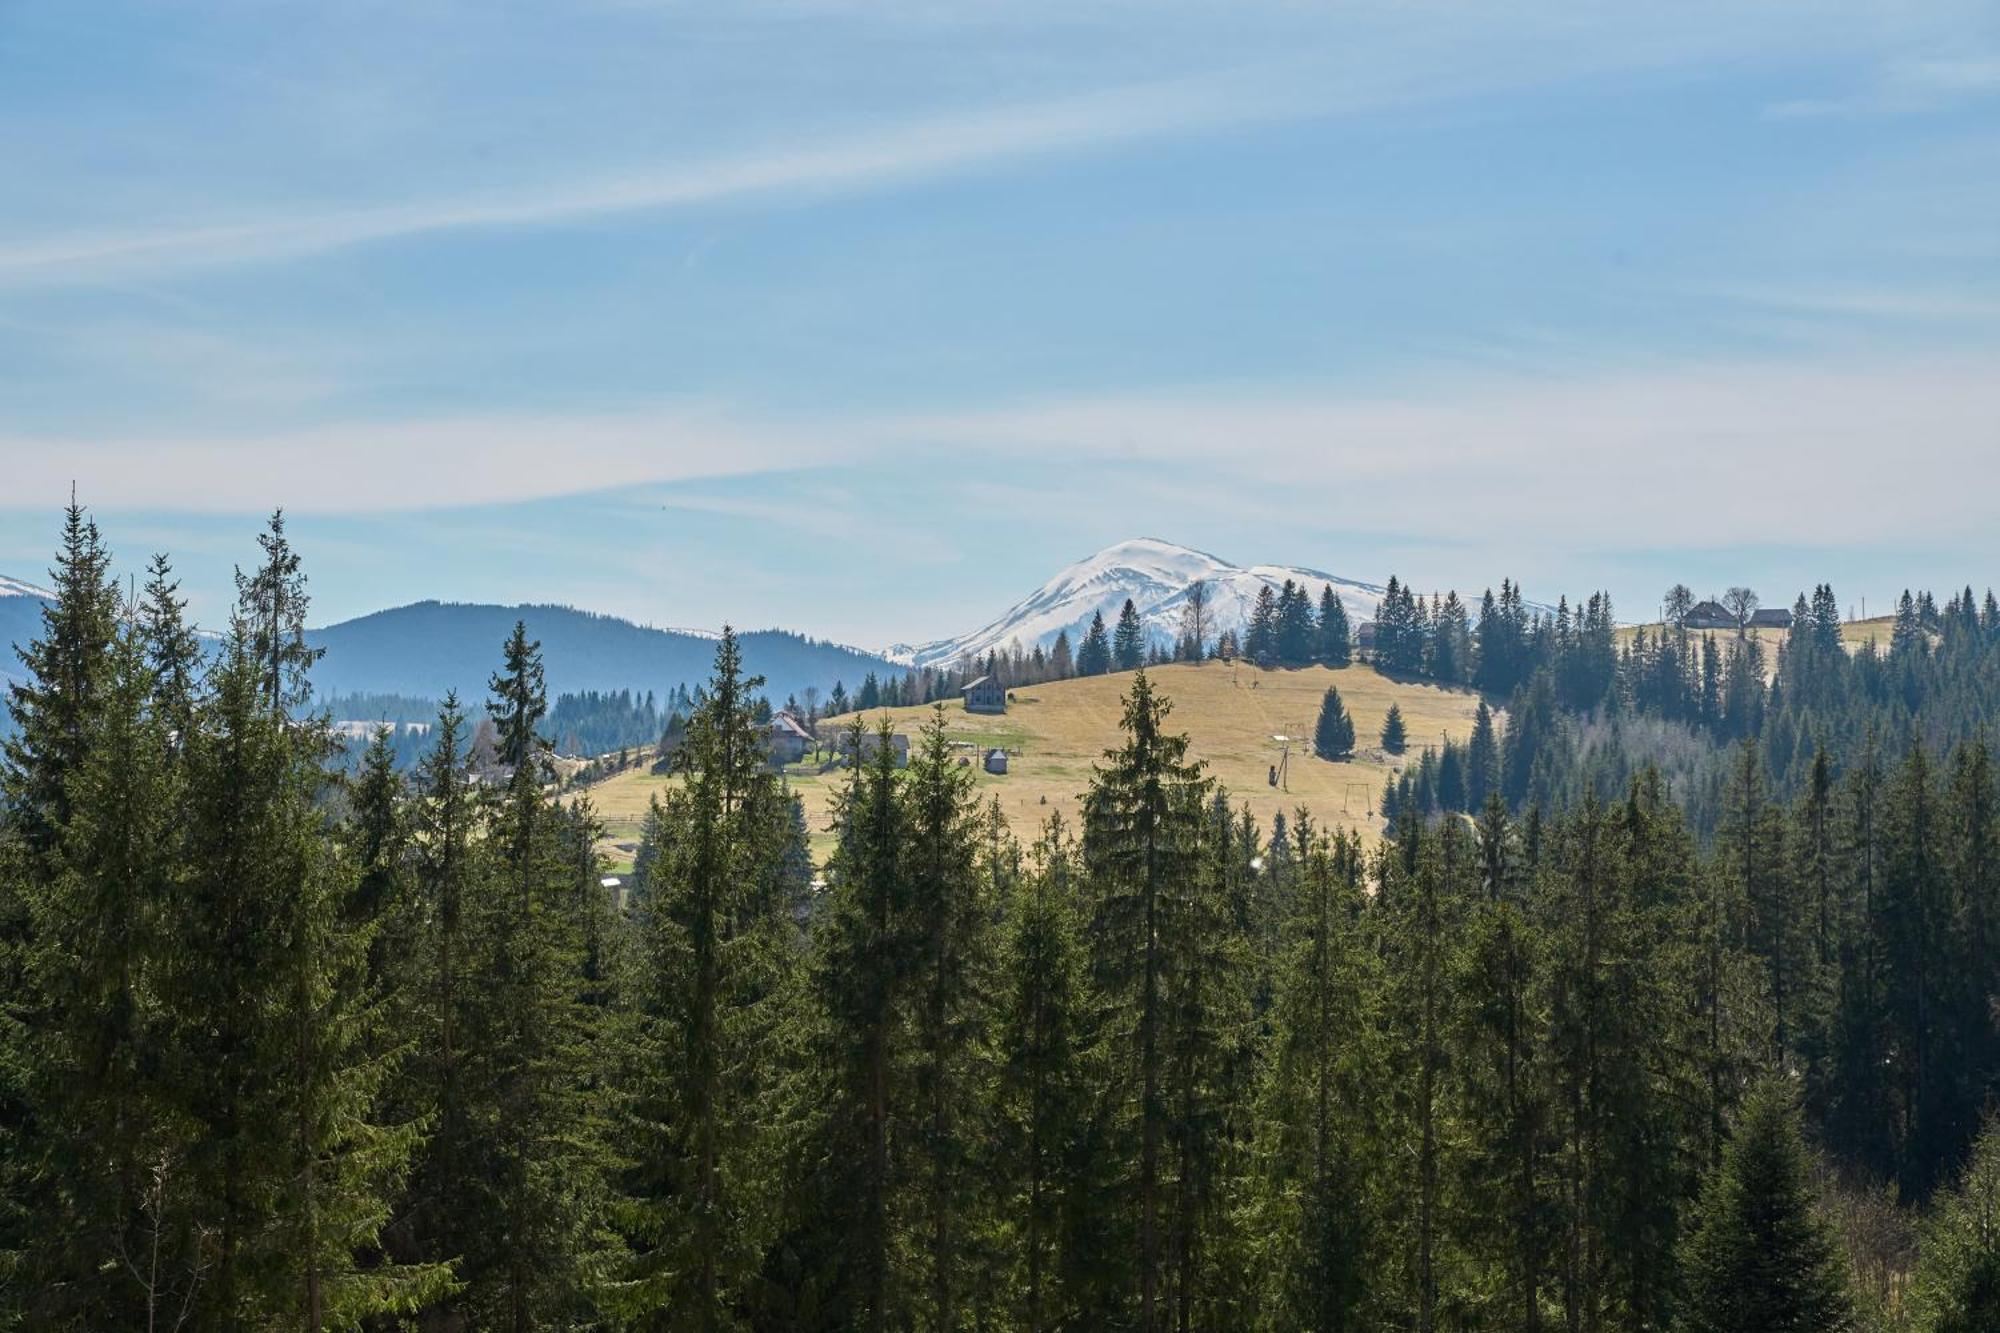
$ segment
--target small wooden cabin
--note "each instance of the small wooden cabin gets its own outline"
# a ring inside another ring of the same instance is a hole
[[[799,721],[788,712],[780,711],[773,715],[766,729],[767,745],[771,763],[780,766],[799,762],[813,746],[813,737]]]
[[[961,694],[966,712],[986,714],[1005,714],[1008,699],[1004,688],[993,676],[981,676],[962,687]]]

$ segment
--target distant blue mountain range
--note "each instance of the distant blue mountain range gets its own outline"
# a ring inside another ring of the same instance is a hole
[[[41,612],[47,592],[36,585],[0,576],[0,690],[8,681],[20,678],[21,665],[13,645],[24,645],[40,633],[42,626]],[[0,714],[0,724],[7,720]]]
[[[716,647],[715,636],[697,631],[655,629],[610,616],[554,605],[507,606],[426,601],[375,613],[307,632],[310,643],[327,651],[312,675],[321,693],[398,693],[437,697],[454,688],[464,700],[484,699],[490,677],[500,664],[502,646],[518,619],[541,644],[550,693],[624,689],[665,691],[679,684],[697,685],[709,676]],[[739,634],[747,671],[766,678],[765,692],[777,701],[815,685],[824,693],[838,680],[851,690],[871,671],[887,675],[901,670],[879,656],[780,630],[756,630]]]
[[[519,619],[542,645],[547,684],[551,694],[592,690],[666,691],[678,685],[696,686],[709,676],[716,644],[715,636],[699,631],[655,629],[610,616],[554,605],[510,606],[423,601],[307,631],[310,643],[326,650],[312,677],[321,695],[387,693],[437,698],[454,688],[467,703],[485,698],[489,678],[500,664],[502,645]],[[757,630],[740,634],[746,669],[766,678],[765,692],[778,701],[814,685],[825,693],[838,680],[853,690],[870,671],[886,675],[902,670],[878,655],[780,630]],[[44,591],[31,585],[0,578],[0,677],[18,677],[22,667],[12,646],[25,644],[40,633]]]

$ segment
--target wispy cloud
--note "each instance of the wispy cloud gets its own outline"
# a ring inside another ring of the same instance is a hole
[[[101,282],[145,272],[295,259],[387,242],[461,232],[546,228],[752,199],[873,189],[1041,157],[1097,151],[1133,142],[1307,117],[1349,115],[1403,106],[1455,102],[1601,74],[1697,66],[1766,39],[1770,20],[1718,2],[1671,21],[1634,12],[1600,16],[1534,6],[1445,5],[1359,5],[1335,37],[1304,22],[1291,47],[1265,45],[1244,59],[1208,52],[1181,61],[1206,70],[978,109],[903,108],[875,127],[816,139],[797,125],[772,129],[764,146],[731,156],[639,162],[627,167],[563,176],[533,169],[488,189],[355,203],[350,175],[338,191],[316,199],[302,188],[297,203],[279,211],[174,209],[172,180],[146,196],[152,219],[123,229],[93,230],[45,224],[41,232],[0,235],[0,284]],[[1914,65],[1897,78],[1934,90],[1983,88],[1992,72],[1975,59]],[[357,114],[375,124],[394,120],[353,107],[345,85],[326,94],[341,110],[304,128],[315,140],[297,145],[299,179],[313,180],[314,146]],[[1790,34],[1802,46],[1825,41],[1845,50],[1855,39],[1842,23],[1829,23],[1828,33]],[[407,74],[397,88],[405,93],[421,81]]]
[[[1642,531],[1681,547],[1743,541],[1824,542],[1835,513],[1843,541],[1982,537],[1990,525],[1988,499],[1974,487],[1939,485],[1937,479],[1980,474],[2000,444],[2000,362],[1989,356],[1953,361],[1879,364],[1733,364],[1533,383],[1495,379],[1393,398],[1234,392],[1111,397],[911,424],[914,435],[1052,457],[1122,457],[1139,471],[1165,467],[1214,479],[1211,496],[1249,494],[1298,521],[1380,533],[1475,532],[1528,546],[1590,541],[1616,543]]]
[[[1799,118],[1909,115],[1935,111],[1964,102],[2000,95],[2000,53],[1981,52],[1943,57],[1896,59],[1884,64],[1860,86],[1847,93],[1821,98],[1794,99],[1776,103],[1769,110],[1774,117]]]
[[[1263,389],[1160,391],[958,412],[772,420],[687,405],[613,416],[460,418],[352,425],[232,440],[133,439],[80,444],[0,438],[16,507],[52,507],[73,480],[101,508],[245,512],[280,504],[307,512],[368,513],[489,505],[661,482],[821,468],[836,488],[843,469],[937,458],[942,450],[1004,459],[1023,478],[1090,465],[1098,476],[1130,475],[1160,505],[1247,504],[1277,520],[1383,533],[1480,531],[1496,540],[1614,542],[1640,531],[1669,544],[1825,540],[1834,513],[1844,540],[1976,539],[1991,523],[1982,489],[1939,480],[1983,473],[2000,443],[2000,365],[1988,356],[1924,363],[1705,366],[1548,383],[1497,377],[1393,397]],[[722,496],[680,501],[703,511],[773,518],[790,511],[795,486],[763,493],[749,480]],[[1043,506],[1040,489],[989,493],[982,506]],[[840,527],[838,495],[818,521]]]
[[[2000,295],[1973,290],[1914,286],[1869,286],[1841,283],[1778,285],[1753,284],[1715,289],[1718,295],[1750,305],[1784,311],[1876,321],[1962,325],[1968,323],[2000,323]]]
[[[558,414],[503,413],[346,422],[300,429],[236,435],[98,437],[87,440],[22,436],[0,437],[0,458],[7,461],[6,506],[45,509],[67,493],[71,480],[98,507],[243,514],[279,506],[306,512],[387,513],[508,504],[648,483],[754,473],[854,458],[860,445],[838,431],[812,433],[749,425],[702,406],[670,405],[642,412]]]
[[[531,188],[360,208],[338,207],[82,236],[0,240],[0,281],[59,281],[115,275],[135,269],[270,261],[319,254],[373,243],[458,231],[543,228],[620,215],[666,211],[759,196],[860,189],[1041,155],[1076,152],[1164,134],[1225,127],[1301,113],[1314,103],[1294,79],[1273,80],[1252,71],[1155,82],[1096,94],[936,119],[868,135],[717,160],[665,164],[614,175],[538,183]]]

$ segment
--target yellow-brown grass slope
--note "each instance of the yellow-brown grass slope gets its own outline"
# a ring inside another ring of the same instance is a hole
[[[1377,803],[1386,776],[1447,735],[1462,742],[1470,733],[1478,697],[1470,692],[1384,677],[1368,665],[1271,671],[1214,661],[1151,668],[1157,689],[1174,704],[1168,725],[1189,734],[1193,754],[1228,789],[1232,805],[1248,804],[1267,830],[1275,813],[1304,806],[1322,826],[1357,829],[1371,842],[1380,832]],[[1051,811],[1061,811],[1074,828],[1082,794],[1105,751],[1119,743],[1122,700],[1132,681],[1128,672],[1016,688],[1005,716],[970,715],[955,701],[943,705],[947,728],[972,764],[982,800],[996,797],[1015,835],[1029,840]],[[632,840],[649,799],[669,781],[640,771],[621,773],[592,788],[590,797],[615,840]],[[1354,721],[1358,750],[1347,762],[1327,762],[1312,755],[1310,739],[1327,686],[1336,686]],[[797,766],[787,778],[803,796],[817,854],[826,852],[829,800],[842,775]],[[1400,757],[1383,754],[1378,737],[1391,704],[1399,705],[1409,732],[1409,751]],[[871,729],[883,716],[913,740],[932,712],[929,705],[871,712],[862,719]],[[995,745],[1011,752],[1006,776],[987,775],[981,763],[985,749]],[[1268,774],[1285,747],[1277,736],[1292,737],[1285,789],[1271,787]],[[820,733],[827,741],[853,717],[823,722]]]

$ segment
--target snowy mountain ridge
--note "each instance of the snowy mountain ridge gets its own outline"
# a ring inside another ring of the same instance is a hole
[[[1073,564],[997,618],[966,634],[922,644],[892,646],[883,655],[901,664],[918,667],[943,665],[1018,643],[1024,649],[1051,645],[1065,631],[1074,647],[1080,643],[1093,615],[1100,614],[1112,626],[1128,596],[1133,602],[1150,637],[1163,643],[1177,638],[1189,587],[1198,579],[1208,583],[1210,633],[1242,628],[1247,622],[1262,586],[1281,587],[1287,578],[1304,586],[1316,607],[1323,587],[1332,586],[1353,623],[1375,619],[1386,589],[1379,585],[1302,567],[1271,565],[1237,566],[1211,554],[1153,537],[1122,541]]]

